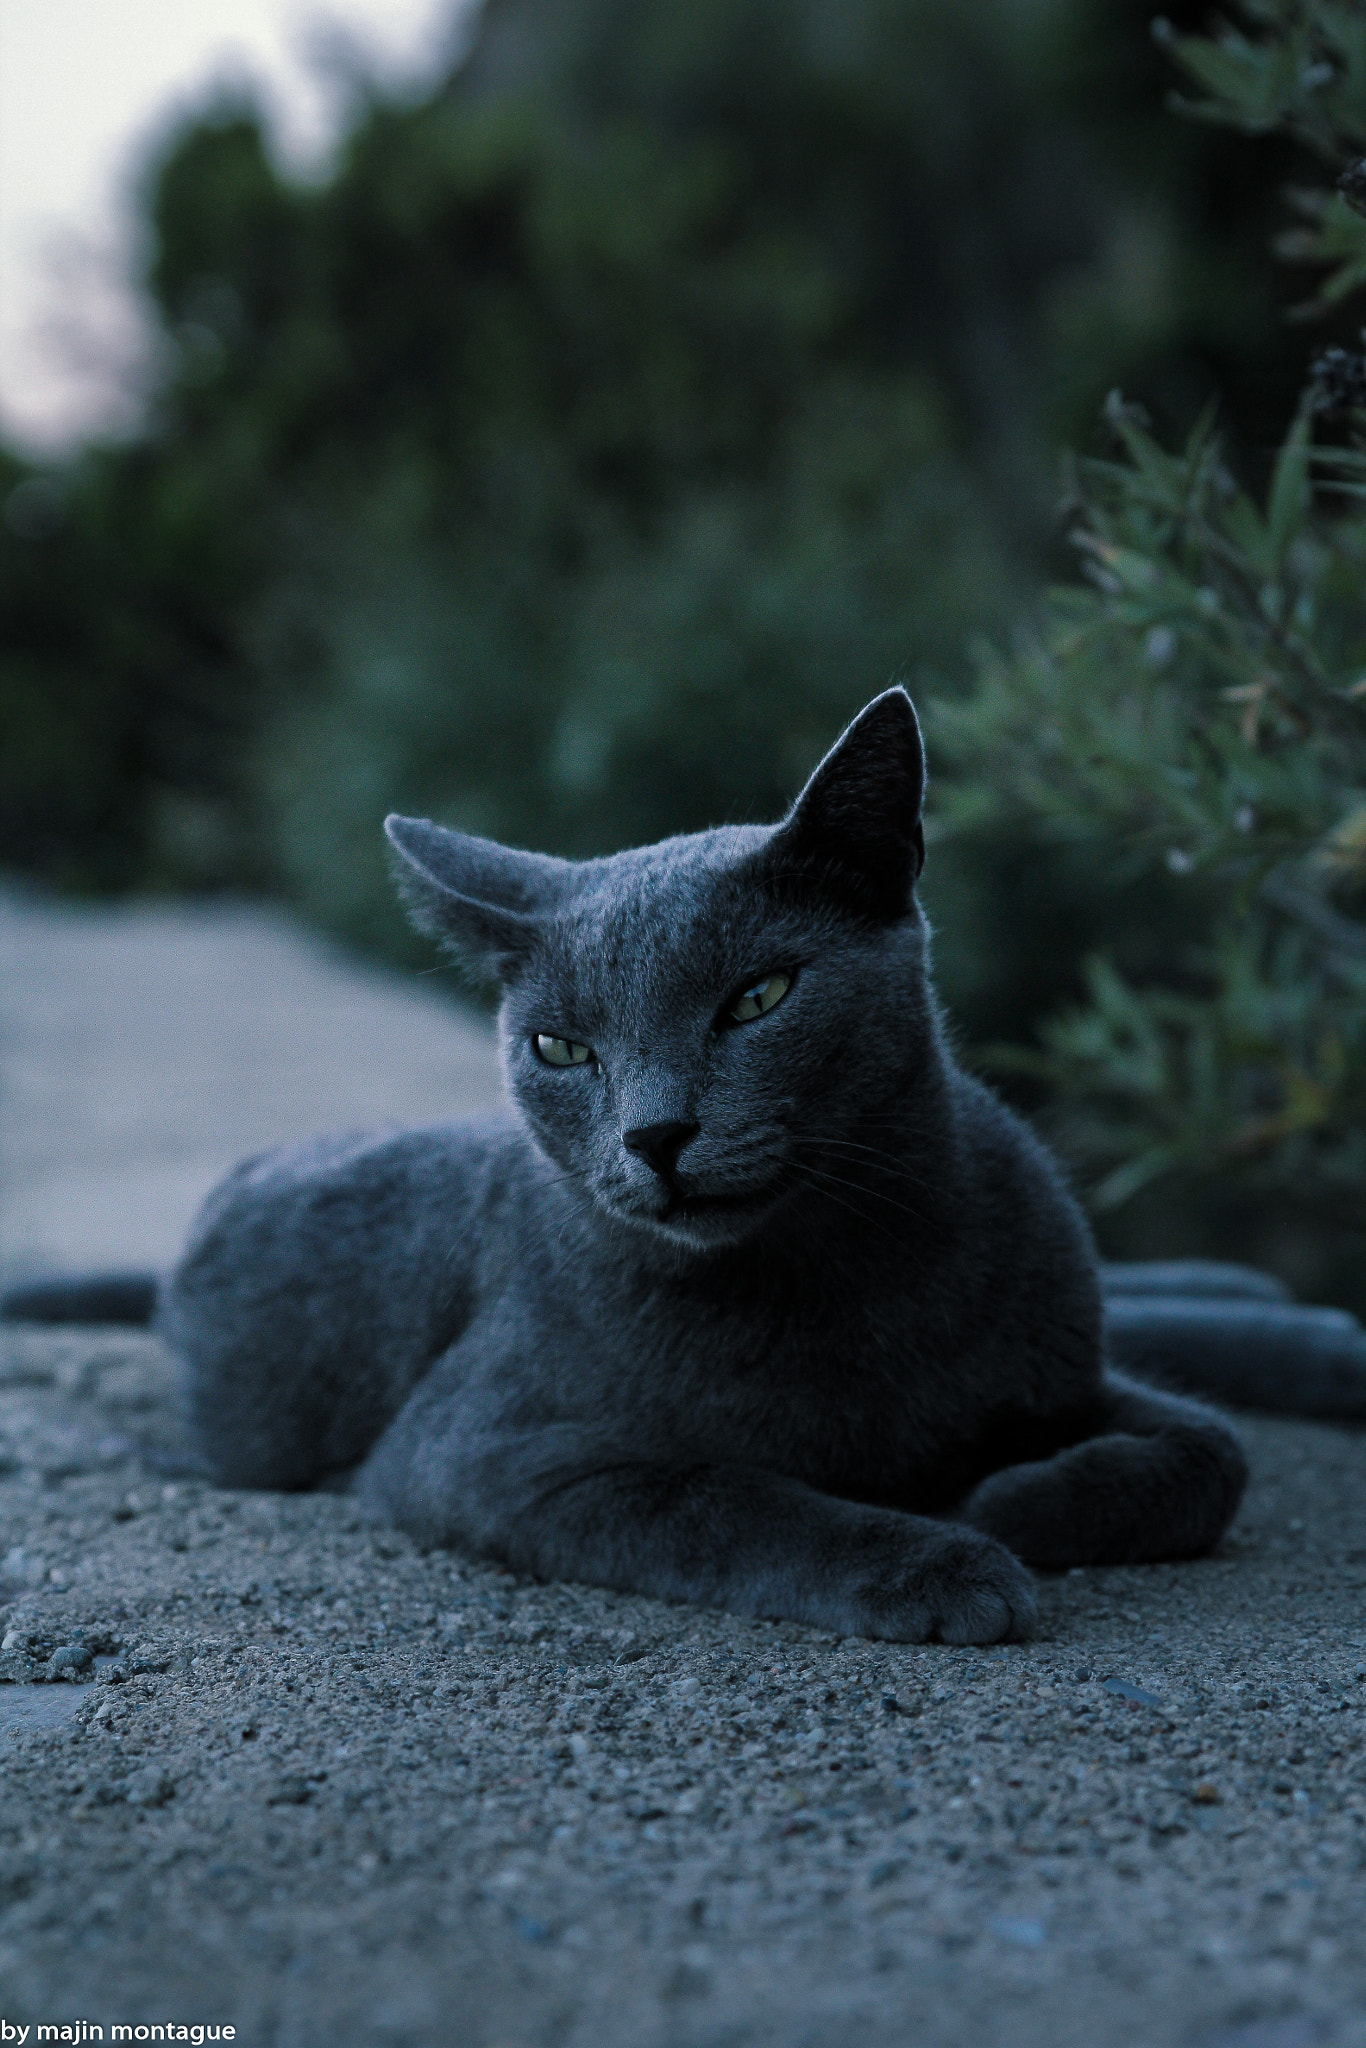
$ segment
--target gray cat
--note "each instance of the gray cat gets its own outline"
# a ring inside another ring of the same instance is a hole
[[[953,1063],[928,973],[926,927],[914,893],[923,860],[923,750],[910,698],[892,689],[855,720],[779,826],[716,829],[582,864],[522,853],[413,819],[388,820],[403,891],[416,922],[501,983],[500,1036],[513,1113],[445,1128],[328,1140],[248,1161],[209,1199],[159,1309],[161,1327],[184,1361],[191,1414],[214,1476],[232,1486],[301,1488],[349,1467],[360,1500],[425,1543],[466,1546],[539,1576],[576,1579],[879,1638],[982,1643],[1028,1631],[1036,1610],[1028,1564],[1048,1568],[1193,1556],[1215,1544],[1239,1504],[1246,1468],[1236,1436],[1215,1413],[1107,1370],[1098,1269],[1087,1228],[1047,1152],[1000,1102]]]

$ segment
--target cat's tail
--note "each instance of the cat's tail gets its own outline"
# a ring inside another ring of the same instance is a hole
[[[0,1321],[52,1324],[78,1323],[150,1326],[157,1311],[161,1282],[157,1274],[124,1272],[53,1279],[16,1286],[0,1295]]]
[[[1366,1330],[1346,1311],[1298,1305],[1279,1280],[1250,1268],[1205,1260],[1106,1265],[1102,1270],[1109,1354],[1123,1371],[1177,1390],[1202,1394],[1232,1406],[1339,1421],[1366,1422]]]

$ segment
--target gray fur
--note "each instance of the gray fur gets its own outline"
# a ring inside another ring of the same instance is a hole
[[[717,829],[578,865],[515,852],[416,820],[389,821],[404,893],[420,923],[501,983],[500,1041],[514,1112],[479,1123],[331,1140],[247,1162],[208,1201],[163,1303],[162,1326],[185,1361],[190,1409],[214,1473],[233,1486],[303,1487],[351,1465],[360,1499],[425,1543],[467,1546],[523,1569],[890,1639],[985,1641],[1028,1630],[1036,1608],[1027,1569],[1193,1555],[1213,1545],[1234,1513],[1246,1475],[1237,1439],[1214,1413],[1106,1372],[1097,1266],[1088,1231],[1050,1156],[1015,1117],[951,1059],[929,977],[926,926],[916,900],[924,756],[910,699],[891,690],[860,715],[779,826]],[[786,997],[751,1023],[725,1022],[736,991],[780,969],[793,977]],[[695,1132],[656,1167],[624,1138],[660,1123]],[[537,1032],[591,1046],[588,1065],[552,1068],[535,1053]]]

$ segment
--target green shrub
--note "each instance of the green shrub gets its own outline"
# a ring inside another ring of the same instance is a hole
[[[1053,1012],[1032,1046],[997,1047],[993,1063],[1030,1079],[1102,1217],[1129,1210],[1137,1222],[1112,1228],[1111,1242],[1246,1246],[1258,1233],[1298,1278],[1366,1295],[1366,529],[1359,507],[1366,485],[1366,362],[1338,348],[1320,353],[1259,503],[1231,477],[1210,417],[1172,454],[1117,397],[1105,409],[1114,455],[1073,465],[1069,511],[1086,581],[1053,593],[1038,629],[1008,654],[984,652],[973,692],[938,708],[933,730],[955,773],[940,799],[946,826],[965,835],[1007,820],[1022,844],[1063,843],[1178,913],[1167,952],[1126,969],[1113,942],[1088,960],[1085,998]],[[1316,224],[1295,234],[1289,253],[1333,267],[1316,298],[1320,307],[1366,279],[1366,170],[1351,161],[1366,140],[1366,21],[1354,7],[1259,0],[1244,11],[1256,34],[1229,28],[1210,41],[1167,36],[1176,58],[1207,93],[1194,112],[1307,141],[1344,176],[1337,193],[1299,194],[1300,211]]]

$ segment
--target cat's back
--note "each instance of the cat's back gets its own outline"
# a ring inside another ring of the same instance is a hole
[[[514,1221],[523,1210],[535,1166],[528,1140],[510,1115],[415,1130],[342,1134],[274,1151],[243,1162],[207,1200],[162,1299],[157,1324],[180,1359],[187,1412],[212,1470],[223,1484],[289,1487],[311,1483],[320,1471],[347,1467],[363,1455],[431,1364],[467,1327],[485,1293],[503,1288],[517,1257]]]
[[[467,1292],[478,1285],[477,1266],[501,1242],[501,1218],[523,1206],[534,1169],[529,1140],[511,1113],[499,1110],[475,1118],[411,1130],[392,1128],[335,1134],[272,1150],[245,1160],[212,1192],[198,1215],[166,1295],[161,1323],[175,1342],[204,1310],[247,1309],[268,1302],[344,1301],[352,1312],[361,1296],[376,1304],[447,1283]]]

